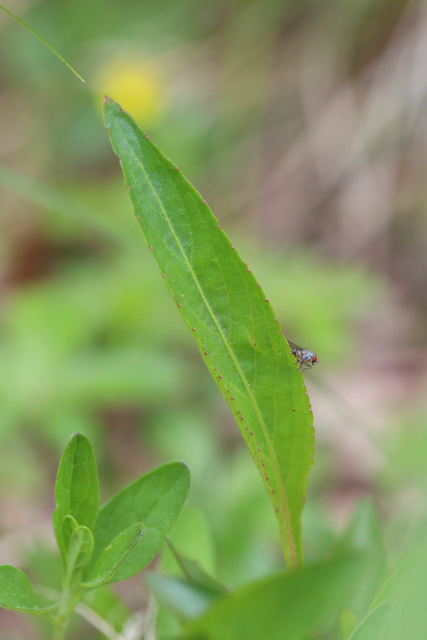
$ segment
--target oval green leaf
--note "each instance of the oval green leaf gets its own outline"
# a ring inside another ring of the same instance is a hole
[[[11,565],[2,565],[0,568],[0,606],[6,609],[42,615],[54,611],[60,605],[39,606],[37,600],[27,576],[23,572]]]
[[[98,513],[99,499],[98,474],[95,455],[91,444],[87,437],[77,432],[69,439],[61,459],[58,471],[55,489],[55,499],[57,507],[53,515],[53,526],[58,546],[65,566],[67,557],[67,544],[63,532],[68,536],[68,529],[64,527],[64,518],[71,515],[78,524],[92,529]]]
[[[114,151],[120,159],[124,175],[142,232],[177,306],[194,337],[207,366],[228,403],[264,482],[277,515],[285,557],[289,565],[294,567],[302,562],[301,527],[300,523],[314,447],[311,411],[303,380],[267,298],[253,275],[221,228],[207,204],[176,167],[167,159],[117,103],[106,97],[104,104],[105,122]]]
[[[62,521],[62,532],[64,543],[68,550],[70,539],[74,532],[79,526],[76,521],[74,517],[68,514]]]
[[[187,497],[190,481],[189,469],[182,462],[173,462],[161,466],[144,475],[118,493],[100,509],[94,530],[95,547],[92,560],[94,565],[99,555],[111,542],[117,536],[125,529],[135,522],[144,522],[144,537],[143,541],[126,560],[112,578],[113,581],[123,580],[134,575],[148,565],[165,543],[166,538],[177,518]]]
[[[78,526],[73,532],[69,539],[67,567],[67,575],[70,576],[75,572],[85,567],[88,563],[91,557],[94,545],[93,537],[90,529],[84,526]]]
[[[84,587],[89,588],[95,587],[110,581],[114,574],[135,548],[143,534],[143,524],[140,522],[132,525],[118,535],[100,554],[95,565],[90,571],[83,584]]]

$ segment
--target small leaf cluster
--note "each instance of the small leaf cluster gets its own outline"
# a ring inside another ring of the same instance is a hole
[[[53,515],[53,527],[63,566],[63,589],[60,601],[54,604],[44,605],[40,604],[26,575],[13,565],[0,566],[0,606],[7,609],[48,616],[55,624],[58,638],[62,638],[71,615],[86,591],[110,582],[123,580],[136,574],[148,565],[164,544],[167,536],[178,516],[189,490],[189,470],[182,462],[173,462],[163,465],[144,475],[118,493],[99,509],[99,490],[97,466],[94,452],[88,437],[76,432],[67,443],[59,465],[55,490],[56,509]]]

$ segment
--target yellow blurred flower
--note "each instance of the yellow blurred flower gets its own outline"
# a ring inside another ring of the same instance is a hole
[[[116,56],[106,61],[104,65],[97,70],[95,81],[96,93],[95,97],[98,108],[102,108],[103,95],[107,95],[119,103],[136,120],[141,124],[145,125],[153,122],[160,118],[166,107],[166,87],[161,69],[156,65],[148,61],[139,60],[129,56]]]

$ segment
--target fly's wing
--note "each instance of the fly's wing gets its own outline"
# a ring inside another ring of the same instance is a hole
[[[307,351],[305,349],[297,345],[291,341],[287,339],[287,341],[291,349],[303,352],[303,351]]]
[[[290,341],[288,341],[289,347],[290,345],[292,355],[295,357],[297,364],[301,367],[303,362],[304,356],[304,350],[300,347],[294,343]]]

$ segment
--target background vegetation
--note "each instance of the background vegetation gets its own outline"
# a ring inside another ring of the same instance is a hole
[[[102,94],[107,93],[122,104],[199,189],[262,284],[289,338],[318,352],[322,364],[306,375],[316,425],[316,455],[303,518],[306,556],[311,560],[325,557],[337,545],[363,499],[370,498],[379,515],[387,565],[426,536],[427,439],[425,433],[426,385],[427,241],[425,174],[427,155],[426,103],[427,5],[422,2],[267,0],[234,3],[206,1],[48,1],[8,4],[66,57],[88,82],[81,85],[46,49],[6,15],[0,14],[0,226],[1,329],[0,348],[0,563],[17,563],[37,582],[58,587],[51,520],[54,481],[59,457],[72,431],[88,434],[97,453],[102,500],[158,464],[180,458],[191,466],[191,496],[174,532],[176,543],[231,588],[281,567],[281,551],[273,513],[249,455],[226,407],[139,238],[123,181],[102,124]],[[124,619],[141,629],[154,605],[140,575],[116,588],[100,589],[92,606],[119,628]],[[46,637],[43,622],[0,610],[1,640]],[[75,638],[96,638],[92,627],[76,618]]]

